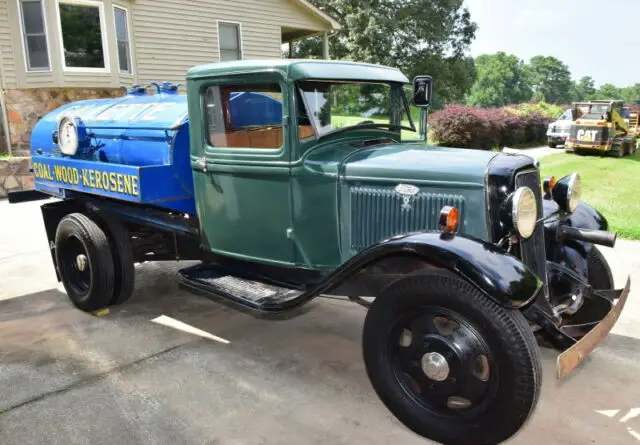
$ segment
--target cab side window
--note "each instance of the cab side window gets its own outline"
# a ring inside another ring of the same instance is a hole
[[[222,85],[208,87],[205,92],[204,99],[207,139],[210,146],[223,148],[235,148],[280,149],[283,144],[283,116],[282,93],[279,84],[262,84],[258,85]]]

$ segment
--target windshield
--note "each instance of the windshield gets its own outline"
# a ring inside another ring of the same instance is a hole
[[[378,125],[387,129],[389,125],[406,127],[401,129],[396,127],[390,130],[398,132],[402,131],[402,139],[417,139],[418,131],[408,113],[407,106],[408,102],[405,97],[402,85],[382,83],[358,82],[303,81],[298,83],[299,88],[298,101],[298,122],[301,140],[315,136],[321,137],[334,132],[361,126],[374,127]]]

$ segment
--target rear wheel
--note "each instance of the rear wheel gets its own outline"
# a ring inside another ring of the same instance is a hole
[[[55,253],[57,265],[62,282],[69,297],[75,306],[84,311],[92,311],[103,308],[108,305],[113,295],[114,285],[114,270],[112,252],[105,232],[93,221],[85,215],[78,213],[74,213],[66,216],[61,220],[57,228],[55,242]]]
[[[119,305],[129,300],[134,290],[135,278],[134,258],[132,248],[127,229],[117,219],[104,215],[100,215],[100,219],[104,221],[108,234],[108,238],[111,250],[113,254],[114,272],[114,290],[110,305]]]
[[[548,142],[548,146],[551,148],[556,148],[557,146],[558,145],[554,142]]]
[[[446,444],[494,444],[504,441],[519,431],[532,412],[537,402],[541,381],[541,362],[535,339],[527,322],[519,311],[505,309],[494,302],[469,283],[448,272],[434,271],[412,276],[390,285],[373,303],[366,317],[363,335],[363,351],[367,372],[374,388],[385,405],[403,424],[424,437]]]

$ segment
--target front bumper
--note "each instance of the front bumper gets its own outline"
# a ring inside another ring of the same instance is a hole
[[[607,336],[617,321],[626,303],[630,289],[630,276],[624,289],[617,292],[618,296],[617,301],[612,307],[605,317],[592,329],[572,346],[558,356],[556,368],[558,378],[562,378],[568,374],[580,364]]]
[[[548,142],[553,143],[559,144],[563,144],[567,141],[568,135],[547,135],[548,141]]]

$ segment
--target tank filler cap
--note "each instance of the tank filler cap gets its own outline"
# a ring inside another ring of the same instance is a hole
[[[174,84],[168,81],[165,81],[160,84],[160,92],[166,94],[177,94],[177,92],[179,88],[182,84],[178,83],[179,84]]]
[[[142,96],[147,94],[146,87],[139,84],[133,84],[130,89],[127,89],[127,88],[123,86],[122,88],[127,90],[127,94],[130,95]]]

